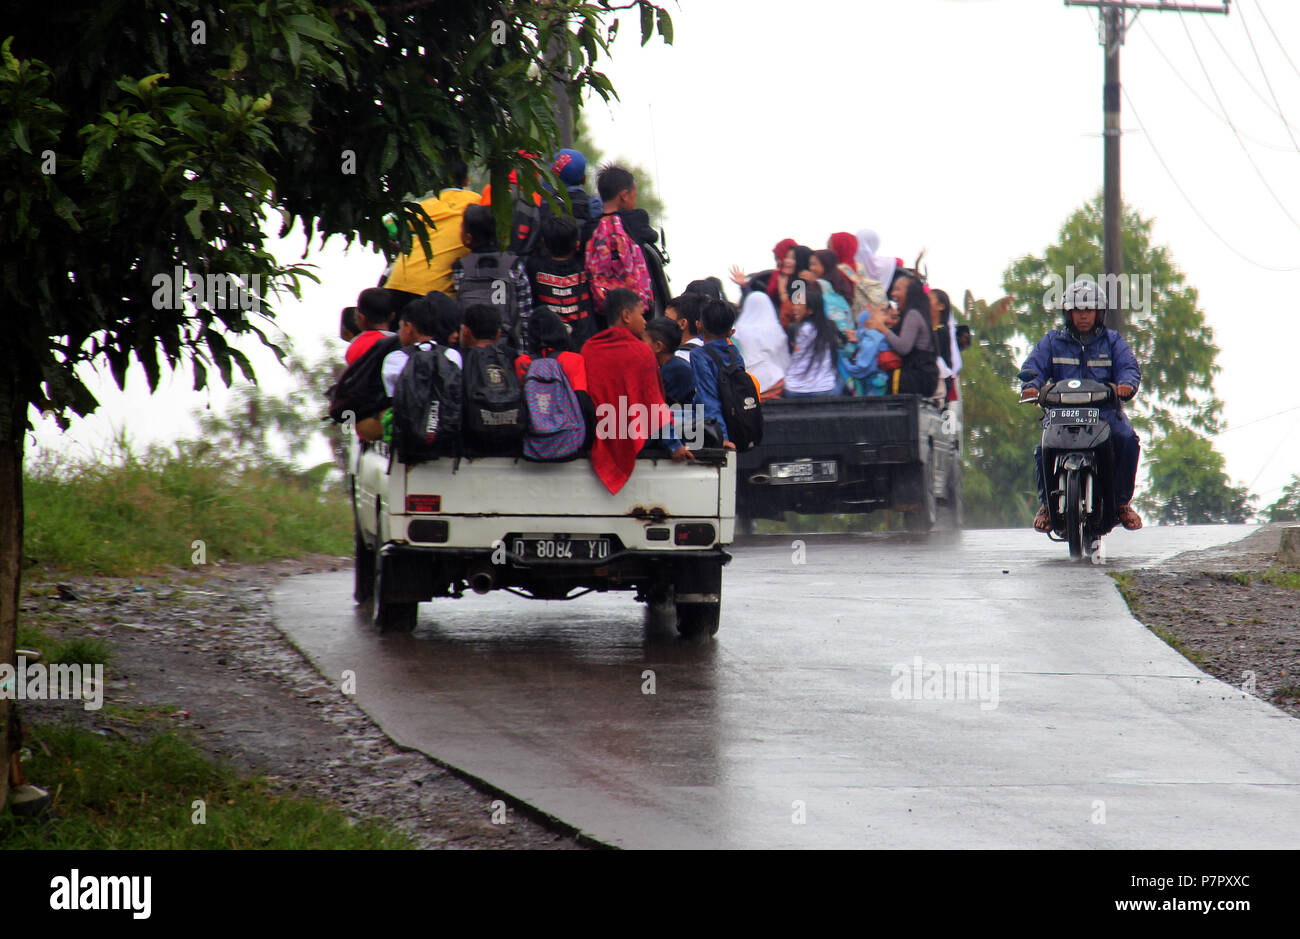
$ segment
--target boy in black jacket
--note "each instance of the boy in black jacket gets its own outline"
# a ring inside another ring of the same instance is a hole
[[[525,260],[535,310],[547,309],[557,314],[569,330],[573,352],[577,352],[589,337],[601,328],[593,319],[590,285],[583,261],[579,253],[580,245],[577,226],[570,219],[548,214],[541,223],[542,250],[531,255]]]

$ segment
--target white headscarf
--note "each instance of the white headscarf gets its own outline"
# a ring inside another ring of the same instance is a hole
[[[740,349],[747,370],[755,376],[762,391],[766,391],[784,377],[789,366],[790,356],[786,333],[780,325],[776,310],[770,298],[763,291],[752,291],[745,297],[732,339]]]
[[[898,260],[892,256],[887,258],[878,256],[880,237],[874,230],[862,229],[857,232],[859,247],[856,257],[870,278],[881,283],[888,291]]]

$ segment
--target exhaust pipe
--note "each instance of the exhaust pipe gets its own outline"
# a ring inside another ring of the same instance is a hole
[[[469,582],[472,590],[477,594],[483,595],[488,593],[493,589],[495,582],[494,578],[491,572],[487,571],[479,571],[470,575]]]

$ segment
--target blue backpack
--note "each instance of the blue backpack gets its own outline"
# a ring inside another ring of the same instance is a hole
[[[542,462],[564,461],[575,457],[580,451],[586,435],[586,427],[578,401],[560,362],[553,358],[537,358],[530,363],[523,384],[523,392],[528,418],[523,440],[523,455],[525,459]]]

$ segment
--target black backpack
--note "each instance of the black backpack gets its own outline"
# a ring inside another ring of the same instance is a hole
[[[456,299],[466,309],[473,305],[482,304],[496,307],[501,313],[501,329],[518,344],[522,326],[519,310],[519,300],[512,275],[518,258],[513,252],[479,252],[469,254],[456,261],[462,272]]]
[[[491,345],[464,350],[464,437],[467,451],[480,456],[519,456],[522,451],[523,436],[527,426],[527,414],[522,388],[514,367],[514,353],[502,340]]]
[[[394,335],[378,339],[366,353],[346,368],[336,383],[329,389],[330,401],[329,417],[337,423],[346,423],[349,419],[349,411],[354,422],[373,417],[388,407],[389,401],[384,388],[381,372],[383,361],[388,354],[402,347],[400,336]]]
[[[538,242],[540,234],[540,226],[544,213],[549,212],[549,204],[544,200],[541,206],[537,205],[530,194],[523,192],[515,183],[511,185],[512,208],[512,217],[510,241],[508,248],[509,252],[522,257],[532,253]]]
[[[459,457],[461,449],[461,434],[463,403],[460,369],[446,357],[446,350],[441,347],[426,348],[414,345],[408,349],[408,358],[397,380],[393,397],[393,444],[398,458],[407,465],[430,461],[442,456]]]
[[[729,439],[736,447],[738,452],[747,452],[762,442],[764,423],[760,399],[753,382],[747,372],[739,366],[737,357],[732,356],[730,362],[725,361],[718,349],[705,345],[702,349],[716,363],[718,374],[718,389],[720,406]]]

